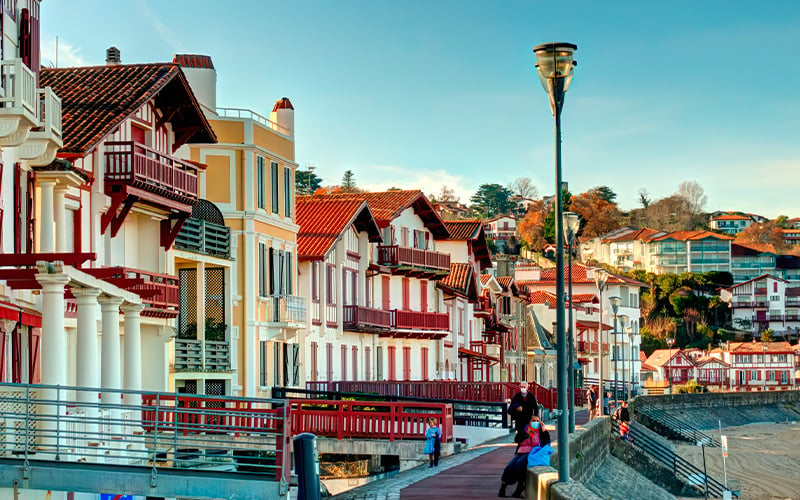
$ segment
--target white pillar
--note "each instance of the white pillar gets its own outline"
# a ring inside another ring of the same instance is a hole
[[[67,340],[64,324],[65,300],[64,302],[65,286],[71,281],[65,274],[37,274],[36,279],[42,286],[42,296],[43,306],[42,310],[41,367],[41,384],[67,386]],[[65,407],[59,406],[54,403],[45,403],[40,406],[40,413],[52,417],[40,423],[42,433],[41,442],[43,446],[55,446],[58,441],[56,434],[57,422],[52,418],[60,414],[65,414]],[[64,397],[63,391],[55,389],[45,389],[40,392],[40,399],[53,401]]]
[[[141,343],[141,316],[144,306],[140,304],[127,304],[121,307],[124,314],[125,321],[124,348],[125,357],[123,386],[125,390],[138,391],[142,390],[142,366]],[[126,405],[129,399],[126,395]],[[139,401],[139,397],[134,398]]]
[[[97,309],[100,290],[88,288],[72,288],[72,294],[77,298],[77,335],[76,358],[76,385],[88,388],[97,388],[101,385],[98,369],[100,362],[97,350]],[[97,419],[98,415],[98,390],[77,391],[77,400],[88,405],[82,408],[86,419],[85,433],[88,444],[99,442]]]
[[[54,215],[54,187],[57,181],[46,179],[39,181],[40,193],[41,194],[40,207],[41,212],[39,247],[40,253],[49,253],[53,252],[55,248],[54,241],[54,228],[55,224]],[[33,214],[27,214],[29,218],[33,218]]]
[[[66,211],[65,196],[68,189],[67,185],[58,185],[54,191],[54,211],[55,233],[55,248],[57,252],[67,252],[66,221]]]
[[[121,429],[120,425],[121,413],[119,406],[121,402],[121,392],[115,392],[122,388],[120,364],[121,359],[120,346],[120,321],[119,317],[120,309],[123,299],[116,297],[103,296],[99,300],[101,305],[102,323],[101,385],[102,389],[101,400],[104,407],[108,408],[110,421],[109,430],[112,434],[120,434]]]

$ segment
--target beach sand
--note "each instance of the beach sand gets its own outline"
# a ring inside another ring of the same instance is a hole
[[[752,424],[744,426],[723,428],[722,434],[728,436],[727,478],[741,481],[741,500],[766,500],[783,499],[800,500],[800,422],[788,423]],[[723,482],[723,473],[721,448],[705,448],[707,472],[709,476]],[[674,451],[702,470],[703,466],[702,448],[676,443]],[[719,440],[719,430],[709,433]]]

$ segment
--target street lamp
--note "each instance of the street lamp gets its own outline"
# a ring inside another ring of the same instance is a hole
[[[614,401],[618,401],[618,360],[619,356],[617,334],[617,316],[619,307],[621,303],[621,297],[614,296],[609,298],[609,299],[614,317],[613,329],[614,341],[614,393],[613,391]]]
[[[599,307],[598,338],[598,373],[599,401],[599,406],[601,409],[601,415],[603,406],[602,401],[604,394],[603,365],[603,305],[603,291],[607,288],[608,272],[600,268],[595,268],[593,271],[595,282],[599,292]]]
[[[567,401],[566,338],[564,324],[564,263],[563,259],[564,243],[563,222],[562,218],[563,206],[561,170],[561,136],[560,125],[564,96],[570,85],[575,64],[573,56],[577,46],[569,43],[552,42],[533,47],[537,60],[536,67],[543,86],[549,97],[551,110],[555,119],[555,189],[556,256],[557,334],[557,369],[558,407],[561,411],[558,418],[558,441],[563,450],[559,449],[559,482],[569,482],[568,424]]]
[[[633,362],[634,353],[633,346],[634,332],[632,326],[629,326],[627,330],[629,338],[629,348],[630,352],[629,363],[629,383],[630,381],[629,390],[629,401],[634,395],[634,385]]]
[[[571,212],[563,212],[563,226],[568,249],[568,289],[569,305],[568,328],[567,342],[568,348],[569,368],[568,372],[569,376],[568,384],[569,392],[569,399],[568,403],[569,413],[569,433],[573,433],[575,429],[574,398],[575,398],[575,353],[573,323],[573,303],[572,280],[572,265],[573,247],[580,225],[580,217],[577,213]]]
[[[762,391],[766,391],[767,373],[768,373],[767,366],[767,347],[766,343],[762,342],[762,359],[764,366],[763,380],[764,380]]]
[[[669,383],[669,393],[672,394],[671,389],[671,381],[672,377],[671,368],[669,368],[671,360],[672,353],[671,352],[672,347],[675,342],[675,338],[670,337],[666,339],[669,349],[669,357],[667,361],[667,375]]]
[[[626,325],[629,319],[627,315],[619,315],[620,333],[623,337],[623,338],[620,342],[621,348],[619,349],[621,352],[621,358],[620,367],[622,372],[621,376],[621,380],[623,387],[623,397],[627,400],[629,399],[626,388],[625,363],[625,359],[626,355],[624,347],[624,335],[626,330]]]

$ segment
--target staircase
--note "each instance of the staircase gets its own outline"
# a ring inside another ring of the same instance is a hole
[[[628,432],[628,442],[647,453],[663,465],[672,470],[674,476],[697,488],[700,494],[707,494],[706,498],[723,498],[723,494],[726,490],[725,486],[717,480],[708,476],[701,470],[677,454],[672,450],[648,436],[634,425],[630,425]],[[612,420],[613,435],[619,435],[619,424],[616,420]],[[732,497],[739,498],[736,494],[732,493]]]
[[[638,416],[638,420],[646,426],[654,431],[671,439],[686,441],[696,445],[702,445],[710,447],[720,447],[720,442],[711,436],[705,433],[688,423],[676,417],[668,411],[648,405],[639,403],[635,407],[635,412]]]

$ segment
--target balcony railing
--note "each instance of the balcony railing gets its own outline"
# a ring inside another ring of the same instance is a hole
[[[593,351],[594,353],[598,352],[598,342],[579,341],[577,342],[578,352],[592,353]],[[603,352],[608,354],[609,350],[609,344],[605,343],[603,345]]]
[[[16,114],[25,111],[31,116],[38,118],[38,100],[35,74],[19,59],[12,59],[0,61],[0,85],[4,94],[0,98],[1,109],[0,114]]]
[[[230,350],[227,342],[205,341],[190,339],[175,339],[175,352],[174,369],[178,371],[201,372],[217,372],[230,370]],[[205,359],[203,359],[203,351],[205,351]]]
[[[304,297],[288,295],[276,296],[262,297],[266,304],[266,322],[271,323],[278,323],[290,326],[300,327],[306,323],[306,300]]]
[[[445,271],[449,272],[450,268],[450,255],[437,252],[395,245],[387,245],[389,246],[378,245],[378,261],[379,265],[412,267],[421,270]]]
[[[732,307],[735,308],[750,308],[755,307],[755,302],[753,301],[735,301],[737,302],[732,302]]]
[[[173,318],[178,315],[179,307],[179,285],[177,276],[156,273],[124,267],[110,267],[106,268],[87,268],[81,270],[91,275],[104,280],[128,291],[139,295],[146,307],[142,314],[143,316],[167,318]]]
[[[393,326],[393,316],[392,311],[386,311],[358,306],[351,305],[349,306],[343,306],[343,326],[345,329],[358,331],[369,330],[390,330]]]
[[[291,132],[287,127],[280,125],[257,113],[248,109],[234,108],[217,108],[216,111],[220,117],[244,119],[249,119],[255,121],[264,127],[280,133],[281,134],[288,137],[291,136]]]
[[[397,329],[410,329],[433,330],[449,330],[449,315],[445,313],[419,312],[413,311],[403,311],[395,310],[395,325]]]
[[[181,249],[213,256],[226,258],[230,258],[230,229],[229,227],[194,218],[189,218],[184,223],[175,240],[175,247]]]
[[[111,141],[106,143],[106,169],[105,178],[107,195],[114,185],[130,185],[166,198],[190,205],[196,201],[198,196],[197,167],[132,141]]]

